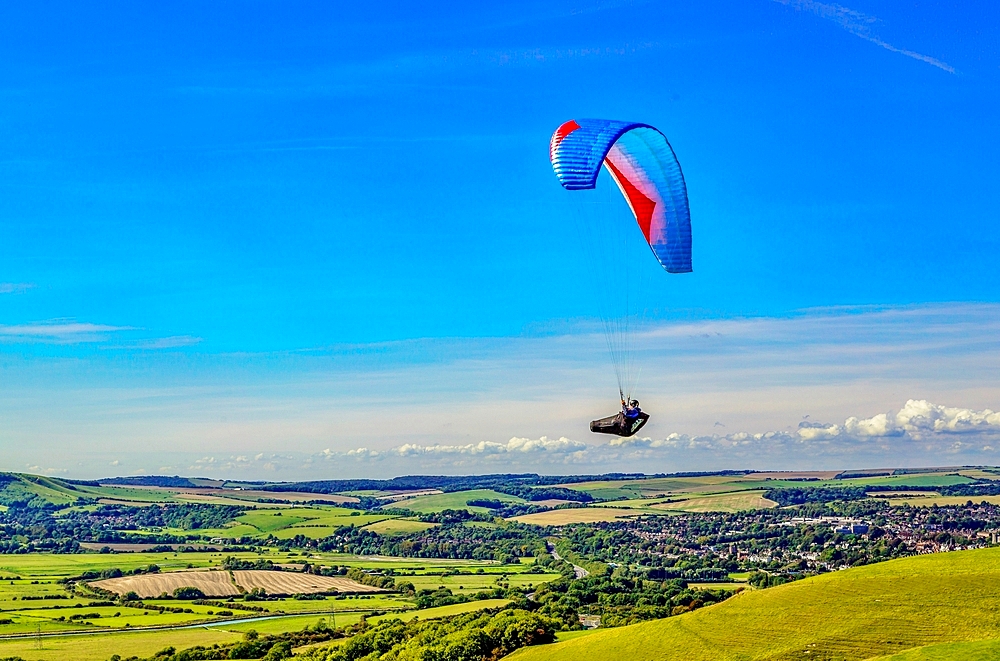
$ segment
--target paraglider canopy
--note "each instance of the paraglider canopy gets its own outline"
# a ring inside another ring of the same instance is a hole
[[[584,191],[596,188],[603,167],[617,186],[650,249],[663,269],[670,273],[692,272],[690,215],[685,181],[677,158],[665,136],[654,127],[643,123],[595,119],[580,119],[567,121],[557,128],[550,140],[550,158],[554,172],[563,187],[569,191]],[[631,367],[631,327],[632,305],[637,307],[635,298],[627,294],[611,298],[620,298],[624,308],[622,315],[604,314],[605,334],[618,378],[622,405],[621,413],[591,422],[592,432],[629,436],[634,434],[650,419],[630,397],[636,373]],[[626,256],[607,260],[609,267],[620,266],[621,282],[612,282],[612,293],[620,287],[626,293],[633,284],[630,272],[632,260]],[[600,235],[599,240],[610,249],[614,241],[608,242],[613,235],[626,247],[631,240],[611,213],[604,213],[615,231]]]
[[[679,163],[665,136],[648,124],[610,120],[582,119],[565,122],[554,133],[550,141],[550,159],[557,178],[566,190],[585,190],[594,188],[602,166],[606,167],[627,201],[646,240],[660,264],[670,273],[692,272],[690,219],[686,187]]]

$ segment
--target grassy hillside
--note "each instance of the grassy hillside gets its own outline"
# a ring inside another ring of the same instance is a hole
[[[895,654],[921,646],[1000,638],[1000,547],[979,550],[920,556],[823,575],[766,590],[745,592],[721,604],[676,617],[598,633],[562,643],[525,649],[510,657],[514,661],[565,661],[616,659],[670,661],[775,661],[794,658],[853,661]],[[893,661],[917,661],[967,657],[930,656],[939,653],[930,649],[893,657]]]
[[[881,657],[873,661],[994,661],[1000,658],[1000,639],[956,643],[946,643],[917,648],[886,657]]]

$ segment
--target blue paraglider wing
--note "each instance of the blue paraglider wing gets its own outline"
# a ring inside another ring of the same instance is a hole
[[[665,137],[656,129],[646,124],[608,120],[583,119],[566,122],[555,131],[550,142],[550,158],[557,178],[566,190],[594,189],[602,165],[606,168],[623,194],[656,258],[668,273],[692,272],[690,215],[685,181],[677,158]]]

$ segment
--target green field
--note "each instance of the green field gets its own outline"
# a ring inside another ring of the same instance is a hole
[[[434,523],[427,523],[410,519],[396,519],[387,519],[363,526],[367,529],[375,532],[381,535],[392,536],[403,535],[423,531],[439,525]]]
[[[776,507],[777,503],[763,497],[764,491],[740,491],[730,493],[706,495],[702,495],[674,502],[666,502],[651,506],[655,509],[689,512],[734,512],[755,509]]]
[[[634,661],[748,661],[805,658],[855,661],[904,652],[911,648],[1000,637],[1000,548],[986,549],[919,556],[827,574],[764,590],[746,591],[725,602],[676,617],[600,632],[580,639],[522,650],[510,658],[516,661],[607,660],[624,658]],[[965,657],[929,656],[901,656],[893,661]],[[936,654],[931,649],[919,654]]]
[[[467,501],[477,499],[499,500],[503,502],[518,503],[525,503],[523,499],[491,490],[485,489],[477,489],[465,491],[419,496],[390,503],[387,507],[399,507],[422,513],[436,513],[448,509],[466,509],[474,512],[489,513],[489,509],[481,507],[468,506]]]

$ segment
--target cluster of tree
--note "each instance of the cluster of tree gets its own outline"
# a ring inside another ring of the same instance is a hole
[[[690,589],[686,581],[677,579],[657,581],[648,579],[644,572],[619,566],[609,573],[593,574],[583,578],[576,578],[568,572],[561,578],[543,585],[536,590],[533,599],[541,605],[539,612],[562,621],[566,627],[579,628],[579,615],[600,615],[602,627],[615,627],[647,620],[673,616],[724,600],[733,593],[725,590]]]
[[[151,564],[145,567],[137,567],[131,570],[122,570],[116,567],[107,568],[100,571],[91,570],[85,571],[79,575],[66,579],[62,579],[62,582],[73,582],[81,580],[92,580],[117,578],[128,575],[156,574],[160,572],[160,567],[155,564]]]
[[[450,661],[494,661],[526,646],[551,643],[560,625],[558,621],[528,610],[509,608],[499,611],[483,611],[441,620],[403,622],[399,620],[384,621],[363,630],[337,646],[312,648],[297,656],[305,661],[377,661],[381,659],[446,659]]]
[[[448,524],[458,524],[470,521],[475,521],[492,522],[494,519],[494,515],[474,512],[464,509],[446,509],[438,512],[419,514],[418,517],[420,521],[429,523]],[[469,500],[469,505],[473,502]]]
[[[960,484],[938,487],[936,490],[943,495],[954,496],[987,496],[1000,495],[1000,481],[983,480],[967,484]]]
[[[90,512],[73,512],[69,518],[77,518],[84,522],[101,525],[111,525],[118,530],[133,530],[163,527],[191,530],[222,527],[244,513],[247,508],[242,506],[183,503],[185,504],[153,505],[146,507],[132,507],[120,505],[104,505]]]
[[[221,527],[243,513],[246,508],[231,505],[187,504],[154,505],[147,507],[132,507],[117,505],[103,505],[91,510],[78,510],[64,511],[67,506],[17,501],[0,514],[0,553],[23,553],[37,551],[59,552],[63,553],[80,551],[80,541],[103,543],[125,542],[152,543],[182,543],[200,537],[193,532],[201,529]],[[175,528],[192,531],[191,535],[155,534],[139,534],[133,532],[151,528]]]
[[[373,574],[356,567],[350,567],[346,574],[347,578],[351,579],[361,584],[379,588],[392,590],[397,588],[394,579],[390,576],[379,574]]]
[[[840,486],[836,487],[825,487],[813,488],[803,487],[770,489],[764,492],[764,498],[777,502],[781,507],[811,503],[824,503],[836,501],[847,501],[860,500],[867,497],[867,491],[865,487],[851,486]]]
[[[222,562],[223,569],[228,570],[282,570],[280,566],[275,566],[272,560],[261,558],[256,559],[252,561],[250,560],[227,555]]]
[[[109,661],[202,661],[228,659],[262,659],[266,661],[281,661],[292,657],[292,648],[300,646],[324,642],[344,636],[344,631],[327,628],[325,620],[321,620],[317,626],[299,631],[272,635],[261,635],[252,630],[245,633],[242,640],[233,643],[217,644],[210,646],[197,646],[179,651],[172,647],[168,647],[149,657],[143,658],[136,656],[122,657],[117,654],[111,656]]]
[[[439,620],[402,622],[397,619],[383,621],[371,626],[363,618],[359,624],[337,629],[329,627],[325,619],[320,619],[317,625],[301,631],[259,636],[255,631],[246,632],[242,640],[232,643],[198,646],[179,651],[171,646],[147,658],[111,656],[109,661],[202,661],[226,659],[262,659],[266,661],[280,661],[293,657],[292,649],[347,637],[346,641],[334,647],[315,646],[296,656],[304,661],[375,661],[392,658],[443,659],[450,661],[494,661],[524,646],[553,642],[558,622],[527,610],[509,607],[502,610],[488,610]]]
[[[562,500],[584,503],[595,501],[593,497],[588,493],[562,487],[540,486],[532,486],[524,484],[505,484],[492,487],[497,492],[519,497],[527,501]]]
[[[95,482],[75,482],[89,486],[99,486],[102,484],[126,486],[158,487],[179,488],[192,488],[198,486],[189,479],[184,477],[176,476],[129,476],[125,477],[104,478]]]
[[[503,501],[496,499],[470,499],[466,504],[473,507],[485,507],[492,511],[488,514],[478,514],[474,518],[491,521],[498,517],[505,519],[509,519],[518,516],[545,511],[552,508],[526,503],[522,503]],[[582,506],[582,503],[577,503],[572,506]],[[425,520],[422,516],[420,520]]]
[[[536,528],[509,522],[499,522],[492,526],[472,526],[461,523],[444,524],[430,529],[396,537],[383,536],[367,529],[350,526],[339,527],[328,537],[318,540],[299,535],[285,540],[269,539],[268,543],[283,549],[301,548],[366,555],[385,555],[409,557],[495,560],[507,563],[518,562],[519,557],[532,557],[538,549],[544,550],[545,545]]]
[[[397,581],[397,589],[406,594],[415,597],[417,609],[432,608],[489,599],[523,599],[523,594],[515,590],[499,587],[487,590],[482,590],[472,594],[454,594],[450,589],[443,587],[433,590],[429,589],[415,590],[413,584],[405,581],[401,582]]]

